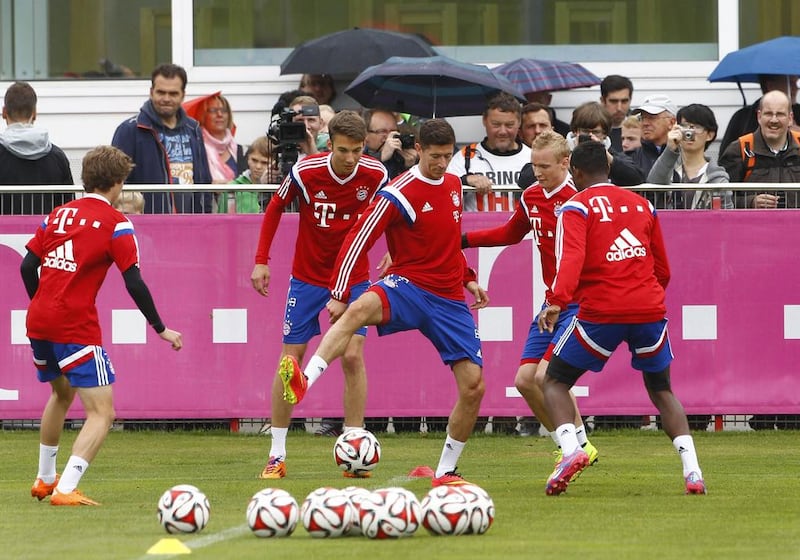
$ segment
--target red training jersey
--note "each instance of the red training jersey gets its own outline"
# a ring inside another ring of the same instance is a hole
[[[95,301],[98,292],[112,263],[122,272],[139,263],[138,245],[131,222],[102,196],[90,193],[79,199],[57,208],[44,220],[26,247],[42,261],[38,288],[29,306],[26,322],[28,337],[60,343],[71,343],[87,345],[102,345],[101,333]]]
[[[350,287],[358,281],[354,274],[372,245],[385,232],[388,249],[393,261],[386,274],[400,274],[419,287],[447,299],[464,301],[463,283],[474,278],[474,274],[467,266],[465,257],[460,247],[462,203],[460,178],[449,173],[437,180],[424,178],[417,165],[396,178],[379,192],[364,214],[347,236],[337,258],[336,271],[331,280],[332,298],[347,302]]]
[[[267,264],[271,245],[284,209],[296,198],[299,203],[299,230],[296,240],[292,271],[292,277],[310,284],[325,287],[329,284],[338,252],[347,233],[372,200],[376,191],[385,185],[388,179],[387,172],[381,161],[363,154],[352,173],[346,178],[338,177],[331,166],[332,153],[321,153],[307,157],[295,164],[269,203],[263,219],[255,261],[256,264]],[[357,283],[369,280],[368,262],[365,258],[354,273]]]
[[[562,206],[558,221],[556,245],[557,259],[557,272],[548,303],[559,305],[563,310],[570,301],[579,302],[578,318],[597,323],[642,323],[662,320],[666,314],[665,289],[671,276],[662,234],[655,209],[646,199],[637,194],[610,184],[596,184],[578,193]]]
[[[521,241],[527,233],[532,232],[533,239],[539,250],[543,280],[548,289],[547,298],[550,294],[549,289],[555,277],[556,266],[555,245],[557,215],[562,205],[577,192],[572,182],[571,176],[567,175],[566,180],[560,185],[548,192],[536,182],[525,190],[512,215],[506,223],[498,227],[474,231],[466,233],[468,246],[473,247],[513,245]]]

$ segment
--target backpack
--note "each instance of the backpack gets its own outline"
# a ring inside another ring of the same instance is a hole
[[[756,156],[751,147],[754,145],[754,133],[751,132],[738,138],[740,148],[742,161],[745,163],[745,171],[741,182],[745,182],[751,174],[756,164]],[[790,130],[796,144],[800,145],[800,131]]]

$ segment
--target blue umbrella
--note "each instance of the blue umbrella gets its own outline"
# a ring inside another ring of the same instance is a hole
[[[492,71],[507,78],[523,93],[559,91],[592,86],[600,84],[601,79],[579,64],[568,62],[520,58],[493,68]]]
[[[485,66],[461,62],[444,56],[432,56],[419,58],[393,57],[382,63],[366,69],[349,85],[345,92],[365,107],[385,109],[425,117],[439,117],[477,115],[484,111],[489,98],[499,92],[507,92],[522,101],[524,97],[508,80],[495,74]]]
[[[755,44],[727,54],[714,70],[707,79],[711,82],[738,82],[759,83],[759,74],[790,75],[800,75],[800,37],[784,36]]]
[[[746,104],[746,99],[741,86],[741,82],[754,83],[759,83],[759,75],[764,74],[795,76],[800,75],[800,37],[783,36],[749,46],[727,54],[708,77],[709,82],[736,82]]]

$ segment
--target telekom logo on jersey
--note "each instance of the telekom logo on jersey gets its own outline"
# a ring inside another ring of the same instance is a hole
[[[66,233],[66,226],[72,225],[74,216],[78,213],[78,208],[64,207],[60,207],[56,213],[56,217],[53,223],[57,226],[53,233],[64,234]]]
[[[613,207],[606,196],[596,196],[589,199],[589,203],[595,213],[602,214],[600,222],[609,222],[612,220],[608,215],[614,212]]]
[[[314,217],[318,219],[318,226],[321,227],[326,228],[330,227],[328,221],[334,218],[336,211],[336,203],[320,202],[315,201],[314,206],[315,210]]]

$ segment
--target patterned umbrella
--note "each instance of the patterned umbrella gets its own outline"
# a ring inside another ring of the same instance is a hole
[[[485,110],[488,98],[499,92],[504,91],[524,101],[524,96],[504,77],[495,74],[485,66],[461,62],[444,56],[434,56],[422,58],[393,57],[381,64],[368,68],[357,77],[344,92],[364,106],[371,108],[381,108],[423,117],[438,117],[478,115]]]
[[[492,71],[507,78],[512,83],[523,93],[558,91],[598,85],[602,80],[578,63],[520,58],[493,68]]]

